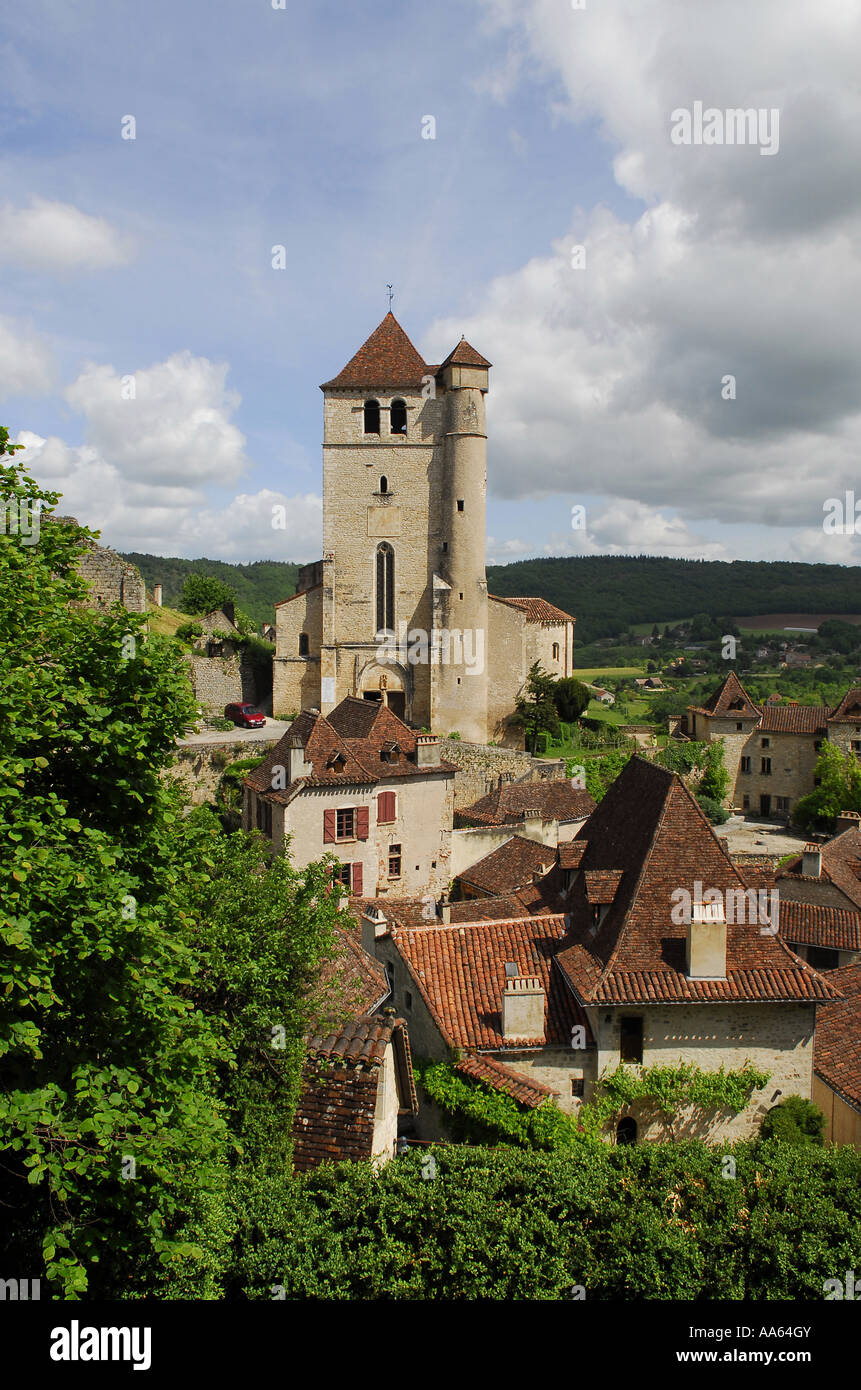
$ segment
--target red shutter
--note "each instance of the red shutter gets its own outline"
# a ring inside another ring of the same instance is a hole
[[[369,834],[369,809],[367,806],[357,808],[357,839],[367,839]]]
[[[395,793],[391,791],[387,791],[380,794],[378,798],[378,823],[392,823],[395,819]]]
[[[357,862],[352,864],[351,890],[354,895],[359,896],[363,895],[363,866],[361,862]]]
[[[328,809],[323,811],[323,837],[324,843],[333,843],[336,839],[336,813],[334,809]]]

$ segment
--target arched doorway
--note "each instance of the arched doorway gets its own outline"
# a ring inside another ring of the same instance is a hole
[[[618,1122],[616,1133],[616,1143],[620,1145],[623,1144],[633,1144],[637,1142],[638,1128],[636,1120],[632,1117],[624,1117]]]
[[[376,661],[366,667],[360,675],[358,692],[362,698],[386,703],[393,713],[406,722],[407,718],[407,675],[400,666],[392,664],[382,665]]]

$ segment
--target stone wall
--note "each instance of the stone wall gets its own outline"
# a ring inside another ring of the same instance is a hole
[[[225,768],[237,760],[264,756],[278,743],[278,738],[249,741],[221,742],[182,745],[177,748],[174,760],[165,775],[178,782],[183,788],[190,803],[196,806],[214,802],[217,787]]]
[[[455,785],[455,811],[460,810],[484,796],[498,785],[500,777],[505,781],[539,780],[543,778],[559,778],[565,775],[564,759],[556,760],[538,759],[523,751],[464,742],[459,740],[441,739],[441,759],[455,764],[458,769]]]
[[[146,594],[144,581],[139,571],[110,549],[92,543],[90,548],[80,556],[76,566],[77,571],[90,587],[90,594],[88,606],[98,610],[107,608],[114,603],[121,603],[129,612],[146,613]],[[57,521],[77,525],[75,518],[57,517]]]
[[[238,656],[210,657],[199,654],[188,654],[183,658],[187,665],[196,700],[208,714],[223,715],[225,705],[245,700],[255,702],[256,695],[253,665],[245,659]]]

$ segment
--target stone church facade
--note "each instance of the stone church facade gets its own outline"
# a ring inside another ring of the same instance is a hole
[[[426,364],[390,312],[337,377],[324,384],[323,497],[323,559],[301,568],[295,595],[277,605],[272,713],[281,718],[311,707],[327,714],[348,695],[385,702],[407,723],[443,735],[456,731],[464,740],[521,745],[522,733],[508,722],[533,661],[558,678],[573,674],[574,618],[540,598],[497,598],[488,594],[485,570],[486,449],[485,401],[490,363],[462,339],[440,366]]]

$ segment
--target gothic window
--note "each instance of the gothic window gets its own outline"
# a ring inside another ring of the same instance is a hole
[[[387,494],[389,490],[387,477],[384,474],[380,479],[379,490],[381,494]]]
[[[394,608],[394,554],[391,546],[384,542],[378,546],[376,554],[376,632],[388,631],[393,633],[395,629]]]
[[[407,429],[407,410],[405,402],[401,399],[397,399],[392,401],[390,409],[390,430],[391,434],[397,434],[406,435]]]
[[[380,409],[379,402],[375,400],[367,400],[364,406],[364,434],[380,434]]]
[[[308,634],[303,632],[299,634],[298,645],[299,656],[309,656],[309,639]]]

